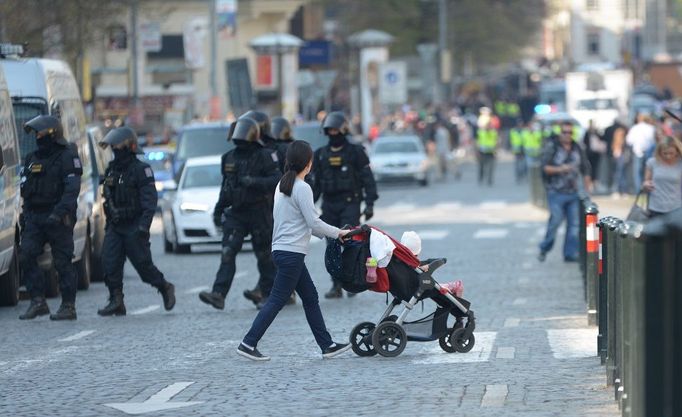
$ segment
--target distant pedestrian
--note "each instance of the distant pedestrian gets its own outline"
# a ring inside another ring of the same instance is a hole
[[[629,174],[632,172],[631,166],[632,162],[632,148],[626,144],[625,133],[625,128],[621,125],[613,131],[611,145],[611,152],[614,167],[613,172],[613,179],[611,182],[616,188],[619,197],[630,191],[630,187],[632,175]]]
[[[626,138],[626,143],[632,148],[632,173],[635,192],[641,190],[644,166],[644,159],[646,151],[655,144],[655,138],[656,130],[649,116],[647,115],[638,115],[636,124],[628,131]]]
[[[492,119],[487,124],[480,127],[477,132],[477,145],[479,165],[479,172],[478,181],[479,185],[485,183],[491,187],[493,184],[495,160],[495,155],[498,144],[498,131],[492,125]]]
[[[521,183],[526,178],[527,172],[527,166],[524,153],[524,137],[526,128],[521,119],[518,119],[515,126],[511,128],[509,132],[510,146],[515,158],[515,178],[517,183]]]
[[[602,138],[595,126],[593,120],[590,120],[588,127],[583,137],[583,145],[586,150],[587,157],[590,163],[591,169],[591,175],[596,187],[598,177],[601,181],[599,174],[601,172],[600,168],[606,161],[607,144]]]
[[[550,140],[543,149],[541,164],[547,192],[548,205],[550,213],[545,239],[540,244],[538,258],[541,262],[545,260],[547,254],[553,247],[558,229],[566,218],[566,232],[563,250],[565,262],[576,262],[578,258],[578,246],[580,191],[584,188],[589,190],[591,186],[590,167],[585,152],[572,138],[573,128],[571,122],[563,122],[561,127],[559,138]]]
[[[350,344],[334,343],[326,328],[319,304],[317,291],[305,264],[305,257],[308,252],[311,233],[318,237],[341,238],[349,232],[323,222],[315,209],[312,188],[303,180],[312,168],[313,152],[309,144],[304,141],[294,141],[288,148],[286,159],[286,171],[276,188],[273,213],[274,225],[272,246],[273,256],[277,269],[273,287],[270,295],[256,317],[250,329],[236,351],[241,355],[253,360],[260,361],[269,360],[269,357],[262,355],[257,348],[258,343],[294,291],[297,292],[302,301],[306,318],[324,358],[330,358],[346,351],[350,348]]]
[[[443,121],[440,120],[436,122],[435,132],[434,135],[439,168],[441,179],[445,179],[448,173],[448,166],[449,156],[451,152],[451,139],[450,134]]]
[[[643,190],[649,193],[649,200],[648,211],[652,217],[667,213],[682,207],[682,143],[674,137],[664,137],[657,146],[654,156],[646,162],[645,177],[643,184]]]

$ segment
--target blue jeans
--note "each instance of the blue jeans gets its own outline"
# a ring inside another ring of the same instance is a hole
[[[641,189],[643,180],[643,165],[644,157],[638,157],[633,154],[632,165],[632,174],[634,189],[634,194],[638,193]]]
[[[243,343],[251,347],[255,347],[282,308],[287,302],[295,289],[302,301],[307,321],[318,345],[323,351],[332,345],[333,341],[326,328],[319,304],[317,291],[304,262],[305,255],[300,253],[285,251],[273,251],[272,254],[277,270],[270,296],[256,317],[249,331],[243,339]]]
[[[558,229],[565,218],[567,222],[567,227],[563,249],[565,259],[577,259],[578,255],[579,213],[580,201],[577,193],[570,193],[566,194],[548,190],[547,196],[550,213],[546,235],[544,239],[540,244],[540,251],[547,254],[553,247]]]

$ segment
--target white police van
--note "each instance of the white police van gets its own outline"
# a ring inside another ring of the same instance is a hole
[[[72,72],[66,63],[57,60],[15,57],[6,57],[0,60],[0,65],[4,71],[12,101],[20,148],[20,156],[22,163],[27,154],[35,150],[37,146],[33,135],[23,131],[23,124],[36,116],[46,114],[58,117],[62,122],[65,138],[77,148],[82,163],[83,175],[78,201],[77,216],[74,231],[74,261],[78,277],[78,289],[88,289],[91,277],[91,246],[93,230],[91,223],[93,184],[90,148],[86,130],[86,120],[78,87]],[[40,261],[41,266],[45,267],[48,273],[47,296],[54,296],[58,294],[58,284],[56,272],[51,265],[51,258],[46,262],[49,245],[46,245],[46,252]]]
[[[0,218],[0,305],[7,306],[17,305],[20,282],[20,271],[18,260],[19,227],[18,222],[20,211],[19,174],[20,168],[19,147],[10,95],[2,69],[0,68]]]

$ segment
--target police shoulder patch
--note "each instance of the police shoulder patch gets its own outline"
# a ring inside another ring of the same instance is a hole
[[[153,172],[151,168],[150,167],[146,167],[144,170],[144,172],[147,178],[149,178],[153,177]]]
[[[276,151],[271,153],[271,157],[273,161],[274,162],[278,162],[279,160],[279,158]]]
[[[82,168],[82,164],[79,158],[78,157],[74,157],[73,160],[73,164],[75,168]]]

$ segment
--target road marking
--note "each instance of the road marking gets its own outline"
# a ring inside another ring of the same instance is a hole
[[[419,358],[412,361],[413,364],[438,364],[461,363],[472,363],[485,362],[489,361],[493,346],[498,332],[475,332],[475,344],[471,351],[467,353],[446,353],[437,345],[429,345],[422,348],[420,352]]]
[[[547,336],[553,355],[557,359],[582,358],[596,357],[597,353],[597,344],[598,328],[589,328],[587,329],[546,329]]]
[[[200,292],[209,290],[209,287],[207,286],[198,286],[200,287],[195,287],[185,291],[185,294],[196,294]]]
[[[479,208],[482,209],[500,209],[505,208],[509,205],[506,201],[496,200],[493,201],[486,201],[479,204]]]
[[[417,231],[417,235],[418,234],[422,240],[441,240],[447,237],[450,232],[446,230],[420,230],[422,231]]]
[[[443,210],[445,211],[461,209],[462,205],[460,202],[440,202],[432,207],[436,210]]]
[[[386,208],[387,210],[396,211],[412,211],[416,209],[417,207],[415,204],[411,203],[402,203],[398,202],[391,205]]]
[[[152,305],[147,307],[136,310],[130,313],[132,315],[140,315],[152,312],[159,309],[161,305]]]
[[[527,303],[527,299],[525,298],[516,298],[512,303],[512,305],[516,305],[516,306],[520,305],[524,305]]]
[[[526,228],[533,227],[533,224],[529,223],[521,222],[516,222],[518,223],[514,223],[514,227],[517,228]]]
[[[508,230],[500,228],[493,228],[489,229],[481,229],[477,230],[473,236],[474,239],[496,239],[505,238],[508,234]]]
[[[515,355],[515,348],[513,347],[499,347],[497,350],[496,359],[514,359]]]
[[[494,385],[486,385],[486,390],[481,402],[481,407],[501,407],[504,405],[508,392],[508,386],[504,384]]]
[[[73,335],[57,340],[60,342],[69,342],[78,340],[88,336],[96,332],[94,331],[96,330],[85,330],[87,331],[82,331]]]
[[[518,327],[520,323],[520,319],[518,318],[507,318],[504,323],[504,327]]]
[[[170,399],[184,390],[196,382],[177,382],[164,388],[157,393],[153,395],[144,402],[112,403],[102,404],[105,406],[116,409],[130,415],[136,415],[164,410],[174,409],[186,407],[203,403],[204,401],[169,402]]]

